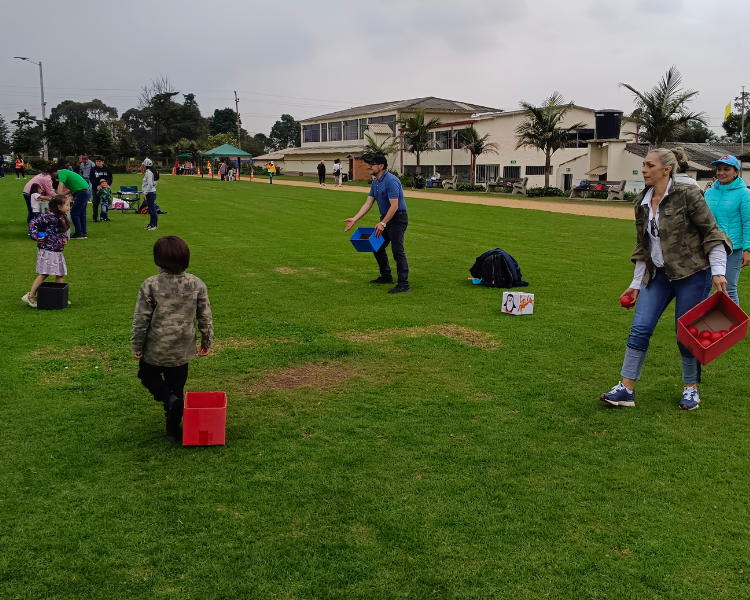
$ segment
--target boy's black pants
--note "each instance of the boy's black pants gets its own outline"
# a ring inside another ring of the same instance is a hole
[[[180,399],[184,399],[184,388],[187,379],[189,363],[173,367],[157,366],[149,364],[141,357],[139,364],[138,376],[142,383],[154,397],[154,399],[162,403],[166,403],[172,393]]]

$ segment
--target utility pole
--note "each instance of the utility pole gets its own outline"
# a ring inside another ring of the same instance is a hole
[[[744,155],[744,132],[745,110],[745,86],[742,86],[742,95],[741,93],[742,101],[742,105],[741,126],[741,154]]]
[[[42,62],[37,63],[26,57],[14,57],[14,58],[29,62],[30,62],[39,66],[40,76],[41,101],[42,117],[43,148],[43,156],[45,161],[49,161],[48,152],[48,141],[45,132],[45,126],[44,121],[46,118],[46,108],[45,110],[46,103],[44,99],[43,78]]]
[[[236,114],[237,136],[237,140],[238,148],[241,149],[241,144],[240,133],[241,129],[240,125],[239,102],[236,91],[234,91],[236,107]]]

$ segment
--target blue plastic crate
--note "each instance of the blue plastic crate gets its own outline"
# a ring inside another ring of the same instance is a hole
[[[384,242],[382,235],[376,238],[375,235],[375,228],[362,227],[356,229],[350,240],[355,248],[359,252],[376,252],[381,247]]]

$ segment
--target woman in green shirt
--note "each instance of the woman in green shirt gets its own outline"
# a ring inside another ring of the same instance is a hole
[[[66,169],[64,160],[57,163],[57,171],[52,173],[53,179],[57,179],[59,183],[57,192],[62,193],[64,187],[68,189],[73,197],[73,205],[71,211],[71,219],[75,228],[75,232],[70,239],[81,239],[87,237],[87,206],[91,196],[91,188],[89,182],[75,172]]]

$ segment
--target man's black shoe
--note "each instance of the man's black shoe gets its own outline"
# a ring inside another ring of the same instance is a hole
[[[157,210],[157,214],[167,214],[167,211],[165,211]]]
[[[392,277],[388,277],[380,276],[379,277],[370,281],[370,283],[385,284],[390,284],[394,283],[394,281]]]
[[[407,284],[398,284],[393,288],[388,291],[388,293],[392,294],[406,292],[410,292],[412,291],[409,285]]]
[[[174,395],[171,394],[165,405],[166,419],[166,427],[168,437],[175,438],[179,437],[179,426],[183,415],[184,403],[182,399]]]

